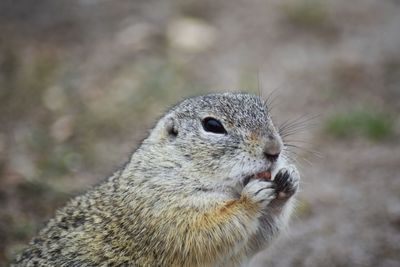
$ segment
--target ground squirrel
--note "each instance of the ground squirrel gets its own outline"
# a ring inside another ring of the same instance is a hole
[[[116,172],[103,183],[84,194],[73,199],[63,208],[57,211],[55,216],[14,262],[14,266],[244,266],[254,254],[266,247],[274,236],[285,227],[293,205],[293,197],[299,186],[299,174],[296,168],[286,160],[283,141],[272,122],[267,106],[260,97],[241,93],[223,93],[189,98],[174,107],[162,117],[124,167]]]

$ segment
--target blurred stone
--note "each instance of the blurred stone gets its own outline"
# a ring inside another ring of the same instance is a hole
[[[43,95],[43,102],[46,107],[47,108],[53,111],[62,109],[65,105],[66,101],[66,97],[64,91],[64,89],[60,86],[56,85],[56,86],[51,87],[46,90]]]
[[[51,127],[50,131],[52,136],[57,142],[61,143],[67,140],[73,133],[73,116],[69,115],[65,115],[55,121]]]
[[[176,48],[190,52],[198,52],[203,51],[210,47],[215,43],[217,35],[216,29],[202,20],[193,18],[185,17],[187,18],[179,18],[174,21],[168,25],[168,39],[171,45]]]
[[[147,23],[136,23],[127,26],[117,34],[117,42],[123,46],[130,47],[131,49],[140,50],[146,48],[148,44],[150,37],[154,34],[155,30],[153,26]]]

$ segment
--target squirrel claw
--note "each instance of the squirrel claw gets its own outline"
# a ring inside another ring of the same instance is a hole
[[[296,193],[299,187],[299,183],[300,177],[298,172],[296,168],[292,165],[289,166],[289,167],[281,169],[277,174],[273,182],[274,182],[276,190],[276,195],[278,199],[282,199],[290,197]]]
[[[274,199],[275,195],[275,191],[274,186],[272,182],[256,180],[251,180],[244,188],[242,193],[251,199],[255,202],[260,204],[263,206],[267,206],[270,201]]]

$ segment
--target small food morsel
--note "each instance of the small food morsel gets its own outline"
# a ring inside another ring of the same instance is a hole
[[[256,173],[256,177],[259,179],[266,180],[271,180],[271,172],[269,171],[263,171],[265,172],[261,172],[257,174]]]

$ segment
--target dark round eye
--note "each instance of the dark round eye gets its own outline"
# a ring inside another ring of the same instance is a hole
[[[227,133],[221,122],[219,120],[209,117],[203,119],[202,124],[205,131],[220,134],[225,134]]]

